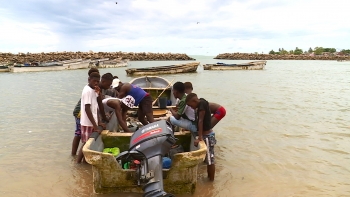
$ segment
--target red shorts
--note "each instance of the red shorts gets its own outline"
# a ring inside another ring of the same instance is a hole
[[[226,115],[226,111],[224,107],[221,106],[214,114],[214,117],[219,120],[220,120]]]
[[[93,131],[93,127],[91,126],[85,126],[81,125],[81,141],[82,143],[86,143],[86,142],[89,138],[91,134]]]

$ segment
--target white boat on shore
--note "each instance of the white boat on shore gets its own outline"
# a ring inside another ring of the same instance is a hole
[[[86,69],[95,67],[98,68],[113,68],[127,66],[129,60],[125,60],[115,61],[115,64],[104,64],[103,62],[109,59],[103,59],[100,64],[97,65],[94,63],[96,60],[93,61],[89,59],[87,60],[78,59],[74,59],[72,60],[68,60],[56,62],[52,62],[40,64],[38,63],[34,63],[30,65],[21,65],[9,66],[8,69],[9,72],[30,72],[51,71],[58,71],[67,70]]]
[[[236,64],[216,63],[218,64],[207,64],[203,65],[204,70],[263,70],[265,66],[267,61],[263,60],[264,61],[255,61],[246,63]]]

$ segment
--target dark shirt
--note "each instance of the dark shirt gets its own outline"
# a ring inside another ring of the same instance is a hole
[[[79,100],[75,107],[73,111],[73,116],[77,117],[81,109],[81,99],[79,99]]]
[[[102,89],[102,95],[107,95],[112,97],[116,97],[116,90],[112,88],[107,89],[105,90],[106,89]]]
[[[204,110],[205,112],[205,114],[203,120],[203,131],[207,131],[211,129],[211,114],[208,101],[202,98],[199,98],[200,101],[198,105],[196,116],[197,128],[198,128],[199,113]]]

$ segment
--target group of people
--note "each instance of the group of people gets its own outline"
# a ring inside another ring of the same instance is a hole
[[[88,73],[88,84],[83,89],[81,96],[81,98],[73,110],[73,114],[75,118],[76,126],[75,135],[72,144],[72,151],[71,153],[74,157],[77,153],[80,141],[85,144],[93,131],[100,133],[107,126],[104,124],[109,122],[111,112],[114,112],[117,118],[119,124],[125,132],[131,132],[127,126],[126,119],[126,115],[127,111],[135,106],[139,106],[138,111],[138,118],[141,123],[145,125],[149,122],[154,122],[152,107],[152,97],[140,87],[127,83],[122,83],[118,77],[114,76],[110,73],[106,73],[101,77],[98,69],[94,68],[91,68]],[[81,163],[84,159],[82,149],[82,145],[80,150],[79,150],[76,162]],[[147,122],[145,118],[145,117],[147,117]]]
[[[199,141],[204,141],[207,147],[207,152],[205,161],[207,165],[207,171],[209,179],[212,181],[214,180],[215,172],[215,167],[214,146],[216,143],[215,134],[212,128],[226,115],[226,111],[224,107],[216,103],[206,101],[204,98],[198,98],[197,94],[193,93],[193,85],[189,82],[181,83],[183,82],[176,82],[173,86],[173,93],[175,98],[179,101],[177,104],[175,109],[171,109],[172,116],[169,119],[172,125],[180,127],[190,131],[196,138],[194,142],[194,146],[198,146]]]
[[[126,120],[127,111],[135,106],[138,106],[137,116],[139,121],[144,125],[154,122],[153,113],[152,99],[151,95],[139,87],[128,83],[122,83],[118,77],[114,76],[110,73],[106,73],[101,77],[98,68],[91,68],[88,73],[88,83],[83,89],[80,100],[75,107],[73,113],[75,118],[76,126],[75,134],[72,144],[72,155],[75,156],[78,150],[80,140],[84,145],[94,131],[99,133],[106,128],[105,123],[109,122],[111,112],[114,112],[121,127],[125,132],[131,132],[127,125]],[[226,114],[225,108],[220,105],[198,97],[193,91],[193,85],[189,82],[176,82],[173,86],[173,95],[177,100],[176,107],[170,109],[172,116],[168,119],[172,125],[180,127],[190,131],[195,137],[194,145],[197,146],[200,141],[204,141],[207,146],[207,153],[205,161],[207,165],[208,178],[214,181],[215,171],[214,145],[216,144],[215,134],[213,128]],[[84,158],[81,145],[76,161],[78,163],[84,162]]]

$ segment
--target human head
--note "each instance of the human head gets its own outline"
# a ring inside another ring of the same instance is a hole
[[[191,93],[187,95],[186,98],[186,104],[192,108],[195,109],[198,107],[199,101],[199,100],[196,94],[195,93]]]
[[[115,89],[119,91],[121,86],[121,82],[118,78],[114,78],[116,79],[113,79],[112,85],[111,85],[113,89]]]
[[[118,76],[113,76],[113,79],[118,79]]]
[[[190,82],[186,82],[184,83],[185,89],[185,93],[188,94],[192,93],[193,89],[192,83]]]
[[[135,100],[132,96],[128,95],[127,96],[121,99],[120,100],[122,104],[121,105],[122,108],[127,110],[134,107],[135,101]]]
[[[112,83],[113,79],[113,75],[110,73],[105,73],[103,76],[102,74],[100,86],[102,89],[109,89]]]
[[[185,91],[185,88],[184,83],[180,82],[176,82],[173,86],[173,94],[175,98],[177,98],[181,99],[181,98],[183,95]]]
[[[89,77],[92,72],[96,72],[99,73],[99,70],[96,68],[92,68],[88,71],[88,75]]]
[[[91,88],[95,88],[95,86],[98,86],[100,80],[100,76],[98,72],[92,72],[89,76],[88,81],[89,85]]]

